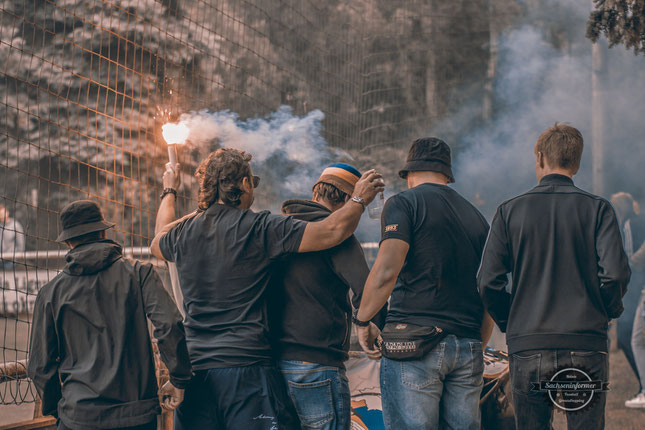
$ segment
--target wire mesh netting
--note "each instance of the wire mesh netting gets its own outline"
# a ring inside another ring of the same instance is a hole
[[[32,304],[40,287],[61,271],[66,249],[54,241],[59,232],[58,215],[63,205],[82,197],[100,202],[106,218],[117,223],[108,236],[123,244],[129,257],[149,259],[147,248],[153,232],[163,166],[168,158],[161,134],[161,125],[192,109],[229,110],[244,118],[266,115],[287,104],[297,116],[319,108],[324,114],[324,136],[331,146],[353,152],[380,147],[401,147],[454,105],[454,90],[486,75],[489,57],[489,21],[478,19],[489,14],[489,1],[451,2],[384,0],[334,1],[256,0],[1,0],[0,7],[0,247],[2,268],[0,298],[0,363],[16,363],[27,358]],[[0,370],[0,405],[33,401],[34,393],[22,370],[11,371]],[[179,212],[194,208],[193,158],[184,153],[183,173],[185,185],[180,193]],[[449,42],[459,34],[468,41],[458,49],[450,48]]]

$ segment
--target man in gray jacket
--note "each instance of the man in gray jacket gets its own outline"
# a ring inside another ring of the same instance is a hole
[[[537,187],[500,205],[492,222],[478,277],[481,297],[489,312],[502,331],[506,331],[517,428],[522,430],[551,428],[554,405],[566,411],[569,429],[604,429],[605,389],[609,377],[607,332],[609,320],[619,317],[623,311],[622,299],[630,279],[630,270],[613,208],[606,200],[577,188],[572,179],[579,169],[583,148],[581,132],[569,125],[557,123],[540,136],[535,146]],[[556,383],[593,382],[584,387],[558,393]],[[508,289],[508,272],[512,274],[512,287]]]
[[[86,430],[91,429],[155,429],[160,406],[147,318],[151,320],[162,360],[169,370],[170,380],[161,390],[164,408],[173,410],[183,400],[183,389],[190,381],[192,373],[180,314],[151,264],[132,263],[123,259],[121,245],[106,239],[105,230],[114,225],[105,221],[98,205],[90,200],[80,200],[67,205],[61,212],[63,230],[57,241],[66,243],[72,248],[66,257],[67,263],[62,272],[40,290],[34,306],[28,372],[42,400],[42,413],[59,418],[58,429]]]

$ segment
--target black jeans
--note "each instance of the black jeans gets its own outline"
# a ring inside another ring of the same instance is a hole
[[[185,393],[185,399],[176,410],[174,418],[175,430],[208,430],[212,429],[269,430],[300,430],[298,417],[287,391],[282,375],[275,366],[251,365],[242,367],[220,368],[197,370]]]
[[[551,429],[553,413],[556,404],[549,398],[549,393],[535,388],[532,383],[538,383],[542,381],[548,381],[559,371],[569,368],[582,370],[594,381],[608,382],[609,373],[608,356],[606,352],[594,351],[548,350],[532,350],[519,352],[510,356],[510,371],[515,411],[516,428],[524,430],[537,429]],[[595,391],[589,403],[583,401],[581,409],[573,411],[566,411],[567,417],[567,425],[569,430],[582,429],[586,430],[603,429],[605,422],[604,414],[606,401],[606,392]],[[557,399],[557,393],[553,392],[552,396]],[[561,380],[562,375],[553,379]],[[559,395],[565,396],[564,392]]]

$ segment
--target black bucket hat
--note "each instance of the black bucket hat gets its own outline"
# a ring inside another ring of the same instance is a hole
[[[451,167],[451,152],[449,147],[442,139],[431,137],[417,139],[413,143],[408,154],[405,167],[399,171],[399,176],[403,179],[407,179],[408,172],[413,171],[433,171],[442,173],[448,177],[450,184],[455,182]]]
[[[75,237],[81,236],[88,233],[105,230],[114,226],[116,224],[105,221],[101,210],[98,204],[90,200],[79,200],[71,203],[64,207],[60,215],[60,219],[63,230],[56,240],[59,242],[63,242]]]

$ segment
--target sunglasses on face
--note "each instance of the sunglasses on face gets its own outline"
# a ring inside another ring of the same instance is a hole
[[[256,188],[259,186],[260,180],[261,178],[258,176],[253,175],[252,177],[253,183],[253,187]]]

